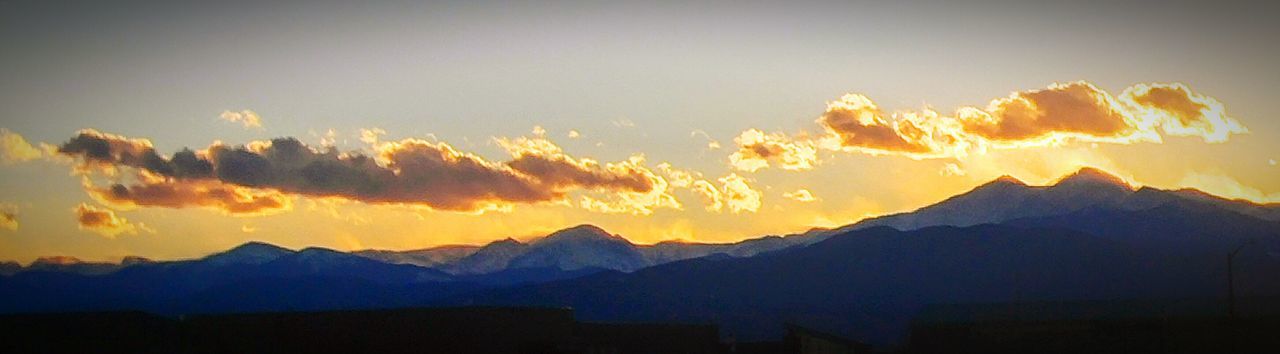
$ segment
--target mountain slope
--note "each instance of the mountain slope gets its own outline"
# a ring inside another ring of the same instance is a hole
[[[744,340],[778,338],[784,323],[798,323],[884,346],[898,343],[914,313],[929,304],[1187,298],[1219,298],[1223,292],[1225,251],[1253,239],[1250,249],[1238,257],[1237,289],[1242,296],[1280,295],[1280,284],[1271,277],[1280,271],[1280,260],[1267,254],[1280,249],[1280,224],[1208,205],[1190,201],[1142,210],[1089,207],[1066,215],[1020,219],[1010,225],[983,225],[960,228],[944,226],[905,231],[877,227],[841,232],[820,243],[744,258],[702,258],[661,265],[630,273],[607,273],[566,281],[481,293],[454,300],[477,304],[571,306],[587,321],[685,321],[718,323],[731,336]]]
[[[453,245],[425,249],[404,251],[370,250],[353,251],[353,254],[389,263],[400,264],[410,264],[425,267],[435,267],[450,263],[473,254],[479,250],[481,246]]]
[[[984,226],[968,229],[941,227],[906,233],[882,227],[842,234],[815,245],[747,258],[696,259],[647,268],[630,274],[610,273],[566,281],[480,294],[462,301],[477,304],[571,306],[583,320],[714,322],[722,326],[726,333],[742,340],[776,339],[781,336],[783,322],[794,322],[881,344],[897,340],[911,313],[927,303],[965,301],[1010,301],[1023,297],[1058,297],[1117,296],[1133,292],[1125,279],[1105,270],[1127,267],[1126,260],[1132,252],[1116,244],[1066,230],[1034,230],[994,226]]]
[[[454,262],[441,265],[437,268],[454,275],[485,274],[501,271],[508,268],[512,260],[525,252],[527,245],[516,240],[508,238],[490,243],[482,247],[470,255],[460,258]]]
[[[1280,205],[1261,205],[1239,200],[1230,200],[1189,189],[1169,191],[1148,187],[1134,188],[1119,178],[1094,168],[1084,168],[1049,186],[1029,186],[1011,177],[1001,177],[967,192],[910,212],[872,218],[840,229],[844,230],[887,225],[904,231],[931,226],[969,226],[990,223],[997,223],[1023,218],[1032,218],[1067,214],[1087,208],[1107,208],[1129,210],[1149,209],[1173,202],[1192,202],[1229,210],[1267,220],[1280,220]]]
[[[478,249],[473,253],[450,263],[440,264],[438,268],[454,275],[473,275],[488,274],[517,269],[538,269],[576,272],[580,270],[605,269],[631,271],[648,266],[649,262],[634,244],[621,237],[613,235],[598,227],[590,225],[580,225],[555,232],[545,237],[524,243],[511,239],[496,241]]]
[[[164,313],[184,313],[200,309],[213,299],[208,294],[200,302],[193,296],[218,288],[235,290],[229,293],[254,294],[259,296],[245,296],[244,309],[261,309],[267,300],[288,298],[270,295],[279,293],[248,284],[279,283],[278,289],[288,289],[288,284],[309,284],[322,279],[336,287],[342,284],[366,284],[371,294],[382,288],[416,287],[425,295],[443,283],[454,282],[454,277],[439,271],[410,265],[394,265],[327,249],[311,248],[296,252],[264,243],[250,243],[197,260],[135,264],[112,273],[92,276],[61,272],[22,272],[0,281],[0,312],[11,312],[136,309]],[[305,302],[310,300],[321,301],[324,293],[298,294],[292,301]],[[373,306],[375,297],[370,296],[363,304]],[[414,296],[419,300],[430,296]],[[350,285],[349,290],[362,288]]]
[[[610,234],[596,226],[588,225],[581,225],[558,231],[538,240],[532,241],[524,252],[511,260],[509,268],[553,268],[570,271],[584,269],[599,268],[626,271],[633,271],[647,266],[648,262],[632,243],[621,237]]]

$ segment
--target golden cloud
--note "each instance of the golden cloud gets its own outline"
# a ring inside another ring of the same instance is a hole
[[[884,113],[870,98],[857,94],[847,94],[828,104],[825,113],[816,120],[827,134],[818,140],[817,146],[828,150],[855,151],[874,155],[891,154],[917,159],[934,158],[962,158],[972,152],[983,153],[988,147],[1010,149],[1061,144],[1073,141],[1115,143],[1162,142],[1161,133],[1176,136],[1198,136],[1209,142],[1224,142],[1232,134],[1246,133],[1247,129],[1237,121],[1227,116],[1222,104],[1213,98],[1197,94],[1184,84],[1139,84],[1128,88],[1116,97],[1088,82],[1078,81],[1051,85],[1043,89],[1015,92],[1006,97],[992,100],[985,108],[960,107],[953,116],[943,116],[930,109],[913,112]],[[809,142],[778,135],[766,136],[757,130],[744,131],[737,141],[740,149],[730,156],[731,163],[742,171],[754,171],[774,163],[785,165],[788,155],[776,147]],[[803,160],[811,164],[818,160]]]
[[[28,161],[40,158],[42,155],[41,151],[33,146],[22,136],[7,129],[0,128],[0,163],[8,164]]]
[[[93,232],[107,238],[114,238],[121,234],[137,234],[139,229],[150,231],[145,225],[140,224],[136,225],[130,222],[126,219],[118,216],[112,211],[108,209],[102,209],[94,207],[85,203],[81,203],[73,210],[76,215],[79,229]]]
[[[840,100],[829,102],[826,111],[817,121],[828,132],[839,141],[841,147],[877,151],[923,154],[932,152],[931,147],[921,141],[926,132],[914,119],[887,119],[878,107],[867,97],[856,94],[845,94]]]
[[[801,202],[810,202],[818,200],[809,190],[805,189],[799,189],[792,192],[788,192],[783,194],[784,197],[790,199]]]
[[[724,207],[724,194],[714,185],[710,182],[705,180],[698,180],[691,183],[690,190],[702,197],[705,203],[705,209],[709,211],[721,211]]]
[[[674,168],[668,163],[663,163],[658,165],[659,170],[665,174],[673,187],[687,189],[692,193],[699,196],[704,202],[705,210],[713,212],[721,212],[727,209],[734,213],[757,211],[761,204],[761,193],[750,186],[747,179],[737,174],[732,174],[719,178],[715,182],[704,179],[701,173]]]
[[[737,213],[745,211],[750,212],[757,212],[761,204],[761,192],[750,187],[746,178],[733,173],[718,179],[722,184],[722,188],[724,203],[732,213]]]
[[[1247,129],[1237,121],[1227,116],[1223,105],[1215,99],[1194,93],[1186,85],[1178,83],[1170,84],[1141,84],[1130,87],[1121,93],[1119,100],[1127,104],[1135,115],[1154,125],[1159,125],[1165,134],[1177,136],[1198,136],[1211,143],[1226,141],[1229,135],[1247,133]]]
[[[787,170],[805,170],[810,169],[817,164],[817,148],[813,142],[802,140],[793,140],[780,133],[767,134],[757,129],[748,129],[734,139],[740,149],[730,156],[730,165],[739,170],[752,172],[769,166],[770,161],[775,161],[778,167]]]
[[[242,124],[246,128],[262,128],[261,118],[257,113],[251,110],[244,110],[237,112],[227,110],[229,111],[223,111],[219,116],[220,119],[229,122]]]

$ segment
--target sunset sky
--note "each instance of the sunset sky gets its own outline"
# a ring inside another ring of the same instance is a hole
[[[106,2],[0,1],[0,139],[0,259],[24,262],[49,254],[115,262],[127,254],[162,259],[197,257],[255,239],[293,248],[411,249],[450,244],[481,244],[508,237],[526,239],[587,222],[643,244],[667,240],[725,242],[848,224],[867,217],[916,209],[1004,175],[1042,185],[1084,166],[1097,166],[1140,186],[1192,188],[1257,202],[1280,202],[1280,121],[1275,115],[1280,76],[1280,9],[1275,5],[1192,5],[1095,2],[1055,5],[985,2],[822,3],[775,5],[748,3],[649,4],[511,3],[381,4],[142,1]]]

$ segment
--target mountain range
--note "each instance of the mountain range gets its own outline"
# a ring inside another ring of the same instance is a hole
[[[1103,171],[1086,167],[1047,186],[1032,186],[1005,176],[946,200],[909,212],[873,218],[840,228],[758,238],[727,244],[666,242],[639,246],[595,226],[579,225],[526,242],[506,238],[483,246],[449,246],[420,250],[343,252],[320,248],[291,250],[256,241],[193,261],[153,261],[133,257],[127,264],[87,263],[65,258],[49,258],[26,267],[7,262],[0,270],[0,313],[130,309],[166,314],[462,305],[570,306],[586,321],[676,321],[720,324],[726,335],[744,340],[777,339],[786,323],[797,323],[882,346],[898,344],[914,316],[929,305],[944,304],[1153,299],[1220,298],[1225,294],[1225,254],[1245,245],[1236,260],[1238,294],[1251,297],[1280,295],[1280,231],[1280,205],[1225,199],[1195,190],[1166,190],[1133,186]]]

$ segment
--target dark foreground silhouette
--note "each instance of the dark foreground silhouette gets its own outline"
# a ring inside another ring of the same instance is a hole
[[[161,317],[139,312],[114,312],[14,315],[0,317],[0,353],[39,353],[62,352],[96,353],[107,352],[132,353],[717,353],[723,351],[716,326],[692,324],[605,324],[576,322],[570,309],[467,307],[356,311],[268,313],[173,317]]]
[[[716,325],[661,323],[586,323],[575,320],[572,309],[543,308],[458,307],[357,311],[299,312],[167,317],[135,312],[37,314],[0,316],[0,353],[861,353],[871,353],[870,345],[821,331],[790,324],[780,341],[739,343],[722,337]],[[1163,318],[1141,315],[1137,317],[1094,316],[1085,320],[1061,310],[1110,313],[1119,303],[1093,304],[942,306],[928,308],[913,324],[909,344],[896,350],[909,353],[1274,353],[1280,344],[1280,317],[1233,319],[1222,317]]]

